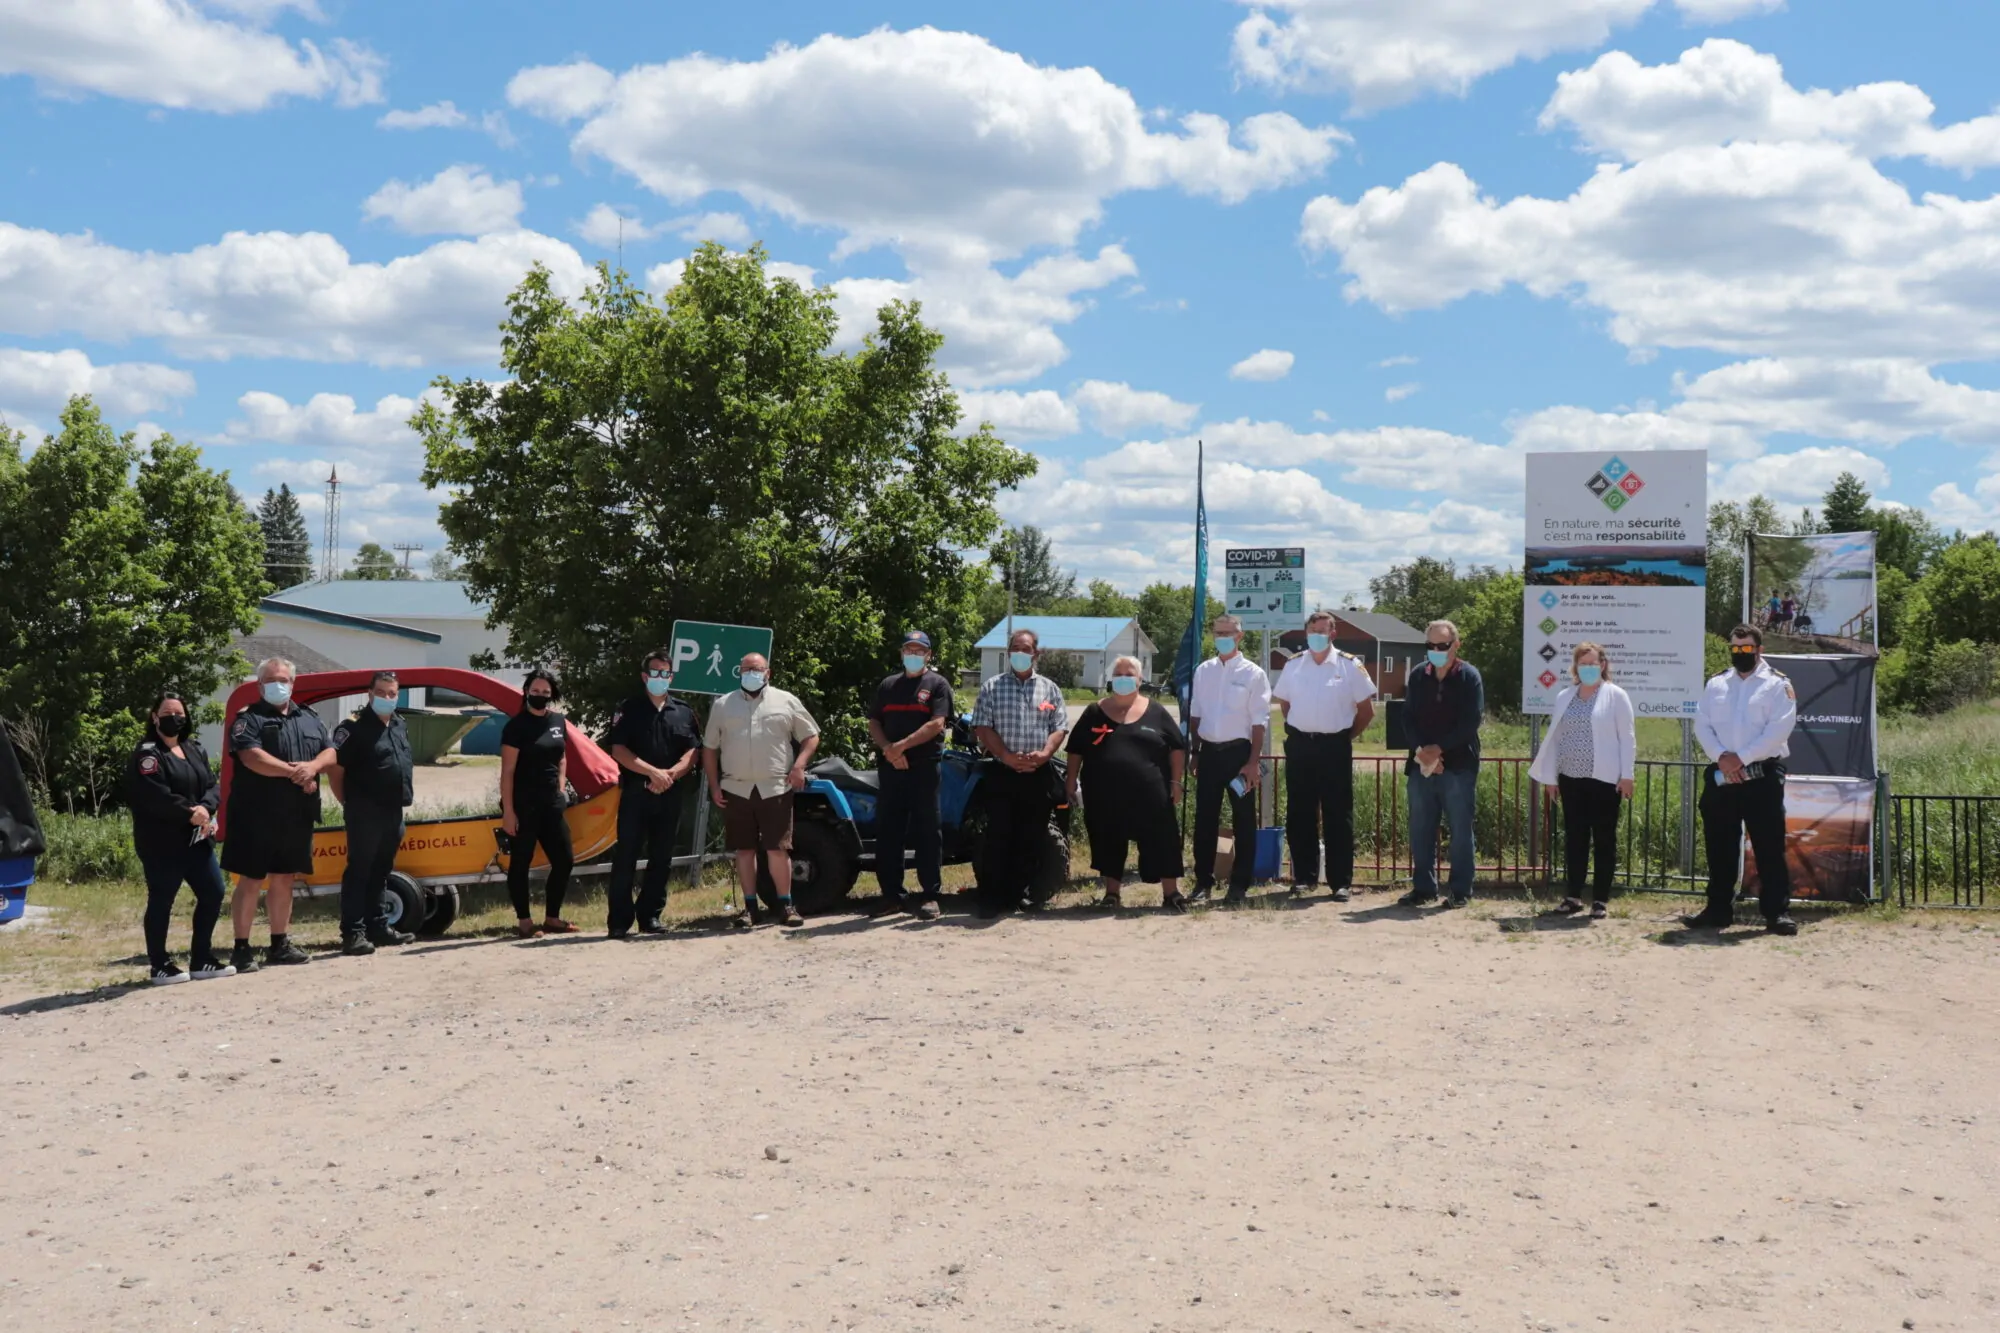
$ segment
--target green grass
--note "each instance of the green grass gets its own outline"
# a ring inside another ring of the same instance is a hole
[[[2000,795],[2000,709],[1995,702],[1968,705],[1936,717],[1906,716],[1882,719],[1879,728],[1879,762],[1890,774],[1892,792],[1899,795]]]

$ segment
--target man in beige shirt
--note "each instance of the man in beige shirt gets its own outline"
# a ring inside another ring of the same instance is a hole
[[[783,926],[803,925],[791,897],[793,792],[805,787],[805,769],[817,747],[820,729],[796,696],[769,685],[769,663],[760,653],[744,656],[739,667],[740,690],[719,697],[708,715],[701,758],[713,801],[725,814],[725,846],[734,853],[745,906],[735,923],[742,930],[757,924],[757,855],[762,849],[778,900],[776,910]]]

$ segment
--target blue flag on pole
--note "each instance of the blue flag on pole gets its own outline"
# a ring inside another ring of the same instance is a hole
[[[1194,592],[1191,616],[1176,654],[1171,684],[1174,694],[1179,701],[1183,726],[1187,720],[1194,671],[1199,662],[1206,616],[1205,601],[1208,560],[1208,537],[1203,489],[1203,445],[1198,441]]]

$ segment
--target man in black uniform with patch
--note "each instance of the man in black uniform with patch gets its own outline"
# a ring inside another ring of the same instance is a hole
[[[670,695],[672,673],[670,657],[665,649],[650,653],[642,663],[643,694],[627,699],[614,714],[609,738],[612,756],[622,771],[616,847],[607,893],[609,937],[626,938],[635,922],[632,886],[638,861],[643,856],[647,864],[636,908],[637,925],[644,934],[664,931],[660,918],[667,901],[667,886],[686,789],[681,784],[700,757],[701,739],[693,709]]]
[[[885,761],[877,770],[879,793],[876,840],[877,875],[883,897],[898,908],[905,905],[903,886],[905,846],[912,850],[919,889],[918,916],[929,921],[940,915],[942,845],[939,817],[941,738],[952,713],[952,691],[945,677],[931,669],[932,643],[927,633],[912,630],[903,637],[901,670],[880,683],[868,712],[870,736]]]
[[[341,893],[342,953],[365,957],[381,946],[406,944],[416,936],[388,926],[384,910],[386,884],[405,831],[405,810],[413,802],[413,760],[405,724],[396,711],[400,688],[395,672],[379,671],[373,676],[368,704],[334,730],[332,741],[338,761],[327,773],[335,795],[345,808],[348,851]]]
[[[260,893],[264,894],[272,941],[264,961],[273,964],[304,964],[311,958],[288,939],[294,879],[312,871],[314,826],[320,815],[319,777],[338,757],[319,717],[290,701],[295,668],[287,659],[271,657],[258,666],[259,700],[238,714],[226,739],[229,760],[233,766],[221,869],[239,877],[231,905],[235,939],[231,962],[239,975],[259,969],[249,939]]]

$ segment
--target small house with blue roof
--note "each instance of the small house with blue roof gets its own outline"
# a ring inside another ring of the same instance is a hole
[[[1142,679],[1153,681],[1156,647],[1133,617],[1078,617],[1043,615],[1017,615],[1012,618],[1013,630],[1031,629],[1037,636],[1041,650],[1073,652],[1083,660],[1081,680],[1086,688],[1103,689],[1113,664],[1122,656],[1132,656],[1140,662]],[[995,624],[975,645],[979,652],[982,680],[1005,671],[1009,621],[1004,619]]]

